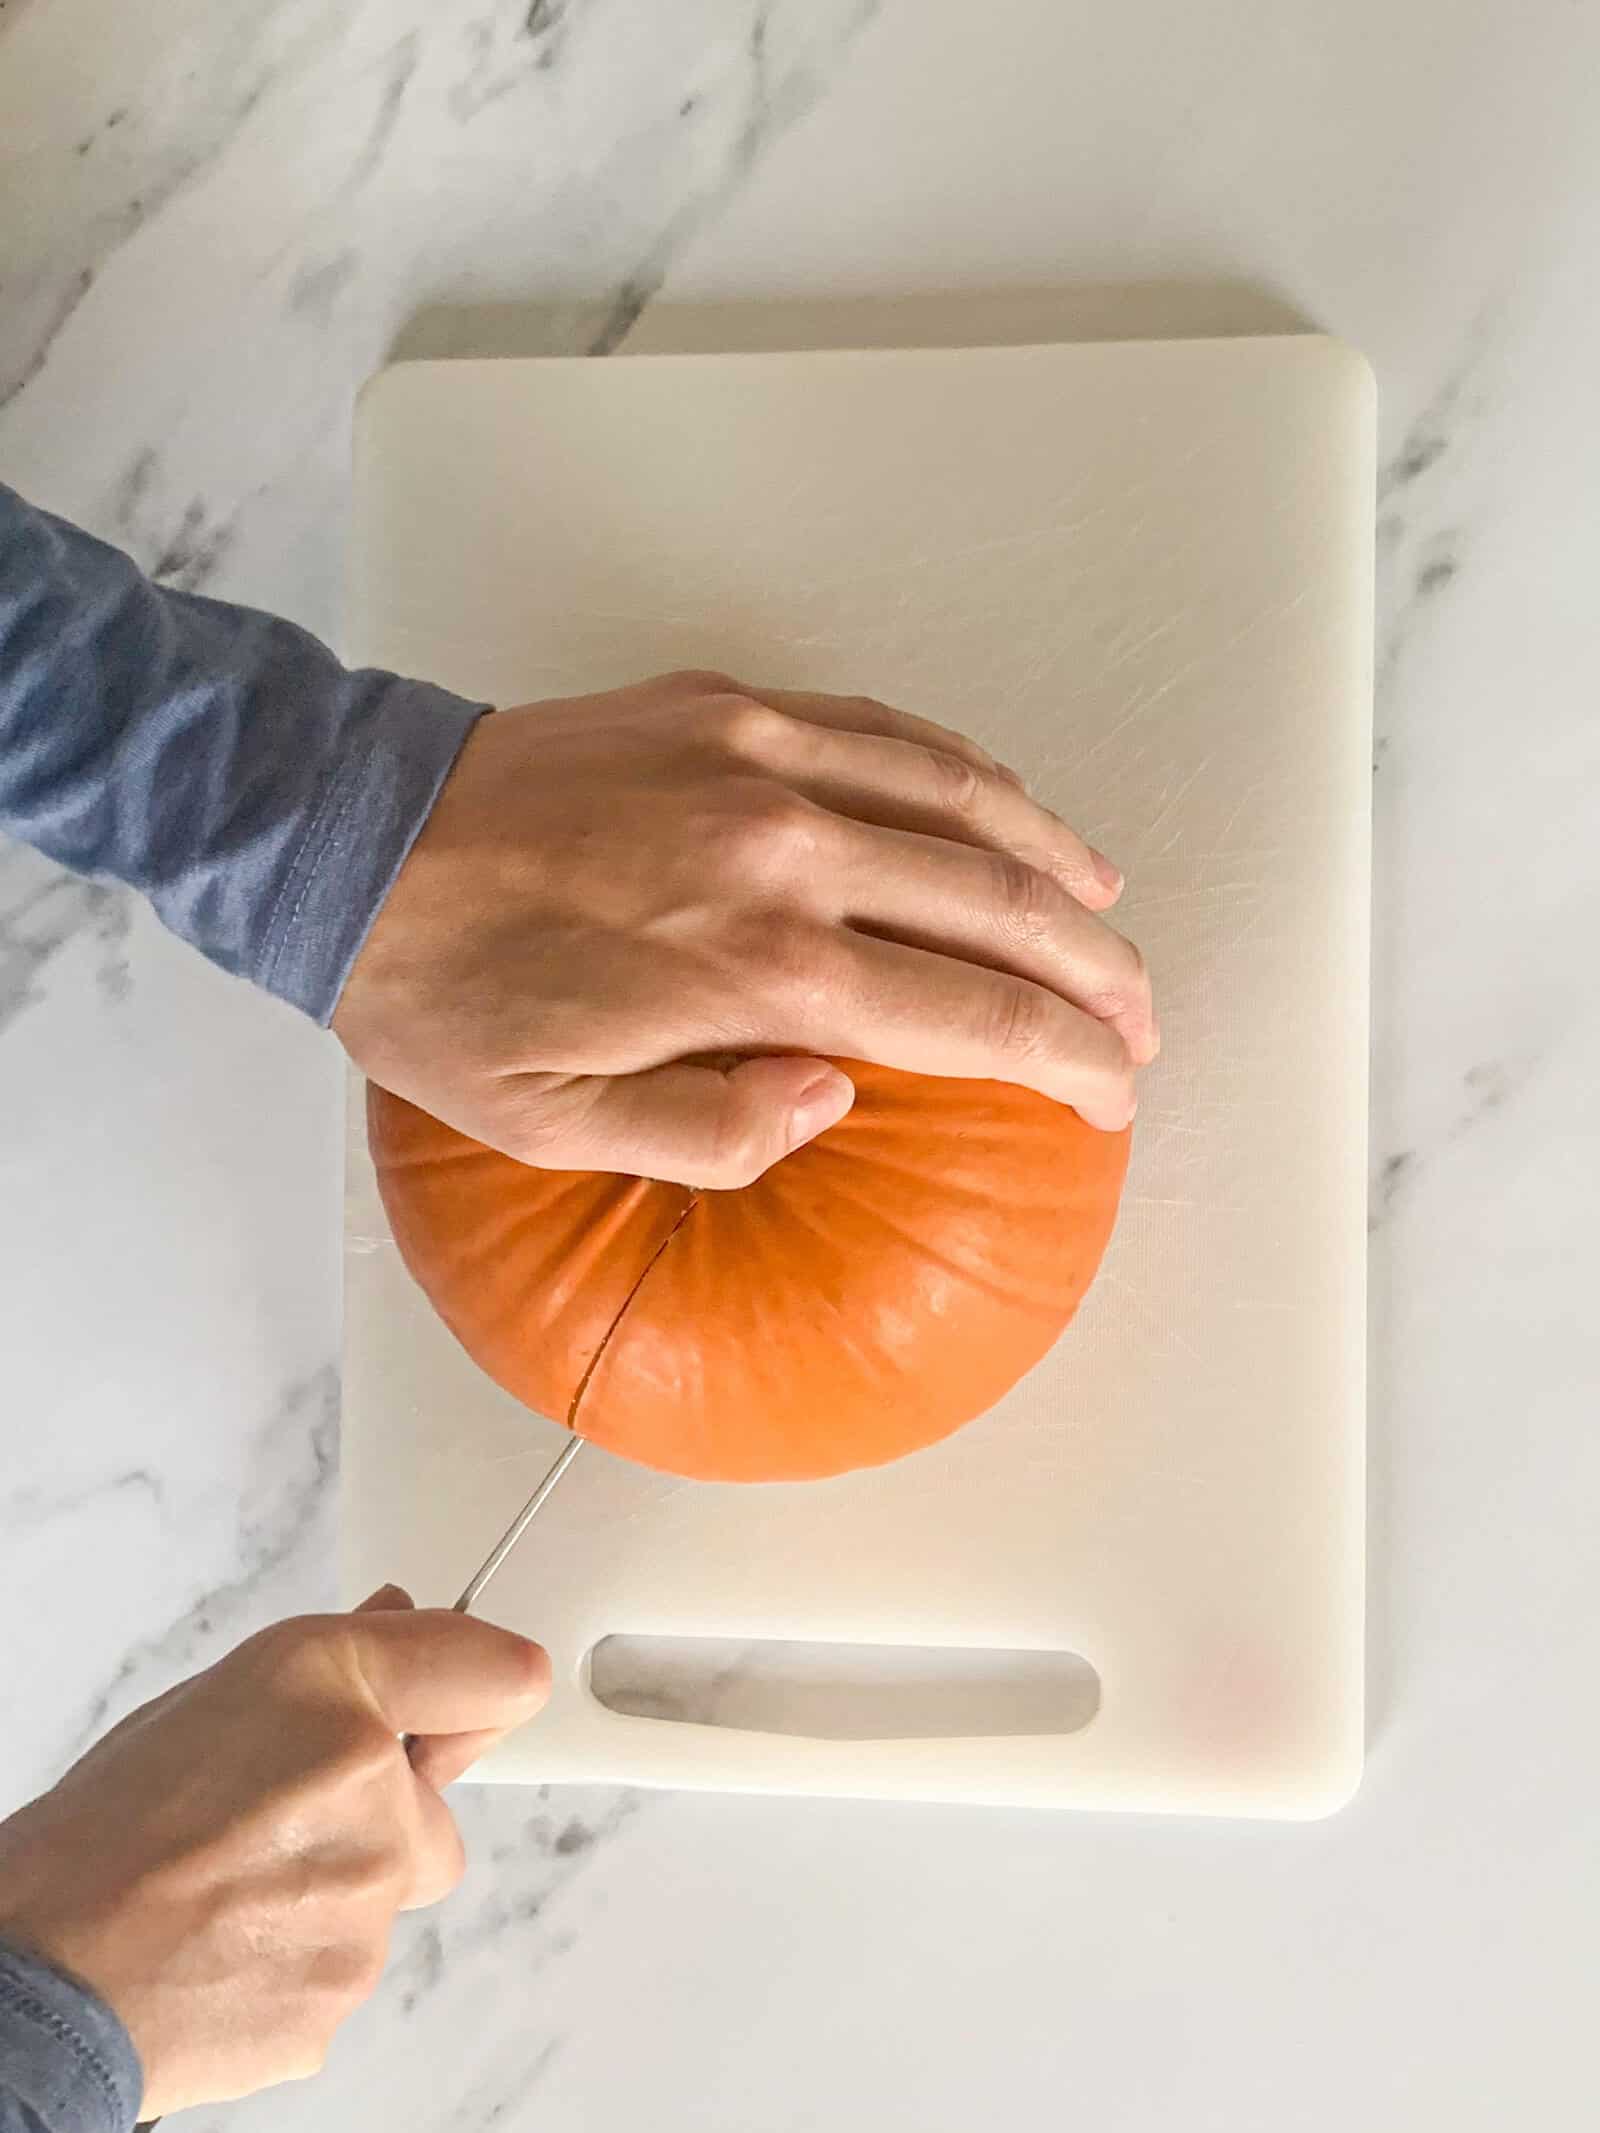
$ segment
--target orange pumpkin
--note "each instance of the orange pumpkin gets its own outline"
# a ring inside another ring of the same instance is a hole
[[[859,1093],[844,1121],[743,1189],[708,1193],[636,1178],[531,1169],[466,1137],[388,1092],[368,1090],[369,1143],[395,1238],[407,1266],[469,1354],[511,1395],[620,1455],[678,1476],[721,1481],[809,1480],[887,1461],[938,1440],[992,1405],[1052,1346],[1088,1288],[1113,1228],[1130,1138],[1093,1131],[1072,1112],[1028,1091],[995,1083],[934,1080],[843,1061]]]

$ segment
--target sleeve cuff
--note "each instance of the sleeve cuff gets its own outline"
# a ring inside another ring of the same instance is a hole
[[[356,956],[473,728],[489,706],[468,702],[430,684],[371,674],[355,678],[373,686],[360,727],[320,803],[284,883],[253,975],[257,983],[325,1024],[330,1020]]]
[[[46,2127],[71,2127],[73,2133],[131,2133],[143,2092],[143,2072],[130,2037],[114,2013],[86,1987],[30,1953],[0,1943],[0,2091],[14,2094]]]

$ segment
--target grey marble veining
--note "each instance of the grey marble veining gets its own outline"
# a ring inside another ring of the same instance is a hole
[[[0,435],[54,484],[64,475],[60,453],[29,451],[56,402],[106,385],[98,365],[53,387],[52,373],[98,342],[97,314],[116,308],[122,283],[177,278],[192,303],[197,235],[215,300],[249,344],[262,418],[219,455],[212,426],[220,352],[214,325],[191,355],[175,338],[162,349],[178,376],[150,381],[161,434],[142,435],[136,400],[118,394],[114,476],[72,481],[62,500],[129,542],[148,567],[184,586],[248,591],[245,557],[221,570],[245,520],[295,506],[282,492],[305,452],[342,466],[349,396],[416,312],[506,294],[559,298],[558,346],[605,349],[625,333],[677,255],[736,188],[769,143],[809,107],[873,8],[859,1],[702,7],[652,19],[614,0],[551,6],[304,0],[263,10],[230,0],[183,0],[151,30],[93,0],[63,0],[47,25],[28,24],[44,64],[65,70],[73,45],[92,35],[99,49],[70,113],[31,107],[22,64],[0,82],[0,132],[11,130],[15,182],[48,189],[53,211],[0,224]],[[296,515],[293,538],[336,574],[338,520]],[[307,622],[330,627],[336,603],[323,591],[307,602]],[[276,375],[293,381],[292,408],[272,398]],[[184,409],[180,377],[212,403]],[[284,149],[312,138],[303,169]],[[439,190],[418,181],[431,167],[448,174]]]
[[[1481,334],[1474,334],[1474,347],[1419,413],[1380,470],[1377,496],[1380,615],[1375,665],[1375,769],[1381,765],[1393,719],[1403,707],[1403,697],[1394,684],[1412,634],[1428,607],[1454,585],[1464,567],[1466,531],[1441,510],[1441,494],[1448,499],[1449,481],[1482,425],[1485,365]]]
[[[124,996],[131,978],[125,949],[130,923],[127,896],[118,886],[76,879],[29,850],[0,839],[0,1037],[13,1020],[45,999],[52,961],[73,937],[87,933],[95,944],[94,977],[105,1004],[114,1005]]]
[[[169,1624],[130,1643],[111,1680],[97,1691],[85,1714],[80,1736],[68,1745],[67,1761],[83,1751],[109,1724],[230,1649],[252,1625],[246,1606],[269,1580],[287,1571],[291,1585],[315,1585],[318,1562],[328,1547],[337,1456],[337,1377],[331,1366],[292,1386],[247,1440],[246,1481],[236,1507],[237,1573],[200,1591]],[[102,1489],[144,1488],[160,1503],[160,1477],[140,1468],[102,1483]],[[91,1487],[81,1500],[92,1501],[96,1491]]]
[[[1258,329],[1297,318],[1347,335],[1376,361],[1384,423],[1376,806],[1371,1771],[1356,1807],[1327,1828],[1272,1833],[624,1795],[458,1791],[472,1869],[450,1906],[402,1922],[388,1979],[314,2085],[195,2116],[195,2126],[762,2133],[1053,2124],[1065,2095],[1086,2121],[1134,2128],[1579,2123],[1590,2091],[1595,1732],[1583,1686],[1600,1666],[1592,1214],[1600,1019],[1592,381],[1600,364],[1597,18],[1556,0],[1484,11],[1239,1],[1093,17],[1033,0],[976,13],[959,0],[694,0],[655,10],[624,0],[0,0],[0,476],[123,542],[170,584],[259,601],[335,633],[351,395],[389,353],[610,351],[667,307],[1013,291],[1018,316],[1062,290],[1086,332]],[[338,1066],[324,1039],[187,958],[121,897],[11,850],[0,855],[0,1592],[9,1613],[4,1795],[40,1785],[93,1730],[273,1616],[332,1601]]]

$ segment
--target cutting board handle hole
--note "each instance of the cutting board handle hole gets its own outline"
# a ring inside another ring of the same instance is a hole
[[[623,1716],[817,1740],[854,1741],[1058,1735],[1079,1731],[1094,1718],[1100,1703],[1100,1678],[1088,1660],[1072,1652],[610,1634],[588,1653],[588,1684],[598,1703]]]

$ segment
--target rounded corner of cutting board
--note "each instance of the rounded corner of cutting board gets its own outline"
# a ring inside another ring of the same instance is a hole
[[[1298,1793],[1287,1818],[1300,1822],[1311,1823],[1328,1821],[1352,1805],[1362,1786],[1366,1769],[1364,1747],[1358,1746],[1351,1754],[1329,1765]]]
[[[354,436],[354,460],[358,470],[370,459],[375,439],[397,426],[404,432],[419,405],[426,406],[436,390],[435,382],[441,372],[457,373],[483,367],[483,359],[401,356],[387,362],[366,377],[356,390],[352,416]]]
[[[1336,335],[1320,332],[1288,337],[1318,371],[1323,373],[1359,403],[1375,405],[1377,386],[1376,372],[1369,357],[1352,343]]]
[[[355,460],[359,466],[370,452],[374,431],[390,418],[391,403],[412,390],[411,373],[426,366],[417,361],[405,359],[386,364],[367,376],[356,389],[352,412]]]

